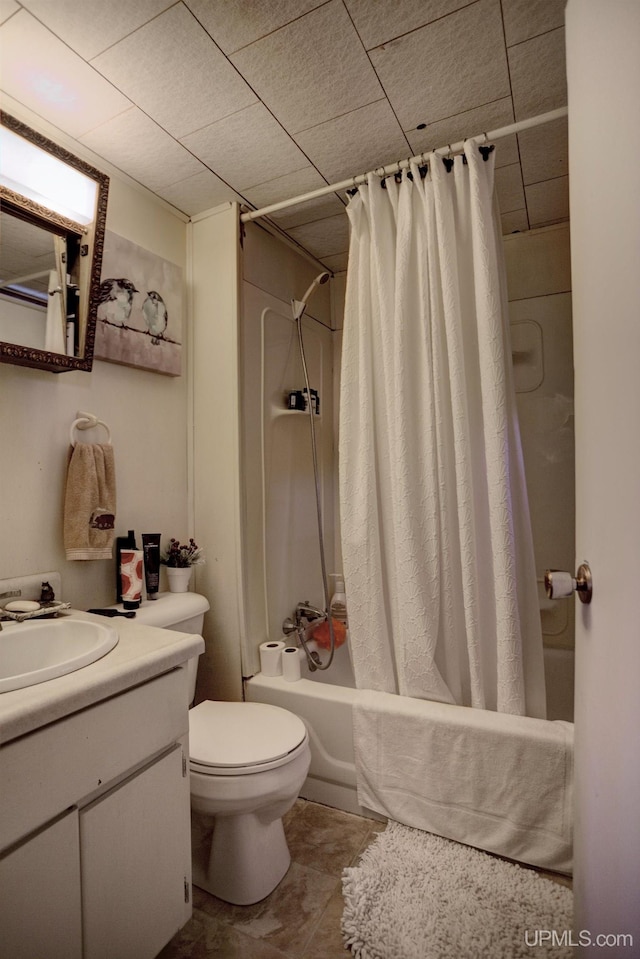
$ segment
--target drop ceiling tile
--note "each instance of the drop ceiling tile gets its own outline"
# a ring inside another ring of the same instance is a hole
[[[197,156],[219,176],[241,192],[246,188],[296,170],[308,165],[308,160],[296,144],[262,103],[256,103],[181,139],[184,145]]]
[[[81,142],[114,165],[153,191],[202,171],[204,166],[200,162],[141,111],[134,107],[81,137]]]
[[[231,59],[259,96],[290,133],[294,134],[381,98],[383,91],[341,0],[331,0],[319,8],[232,55]]]
[[[510,87],[499,0],[479,0],[477,2],[370,52],[370,57],[393,108],[404,130],[415,128],[419,122],[432,122],[464,112],[489,102],[509,95]]]
[[[508,51],[514,107],[516,120],[523,119],[567,105],[567,94],[564,29],[560,28],[512,47]]]
[[[367,172],[376,167],[383,166],[408,156],[411,152],[401,128],[386,99],[383,99],[296,134],[295,138],[311,161],[330,182],[337,182],[358,174]]]
[[[187,9],[179,3],[93,60],[91,64],[135,102],[144,111],[176,138],[180,138],[257,101],[255,95]]]
[[[20,5],[14,0],[0,0],[0,24],[6,20],[20,9]]]
[[[495,187],[497,192],[500,212],[505,213],[525,208],[525,198],[520,165],[516,163],[495,170]]]
[[[518,134],[524,186],[544,180],[568,175],[568,122],[566,117]]]
[[[387,0],[345,0],[347,7],[366,49],[370,49],[378,45],[389,41],[449,14],[469,4],[473,0],[431,0],[427,3],[423,0],[394,0],[393,4]]]
[[[130,101],[26,11],[22,9],[0,27],[0,47],[2,51],[2,89],[10,96],[69,135],[77,137],[131,107]]]
[[[326,256],[323,256],[322,261],[327,268],[334,274],[346,271],[348,266],[348,252]]]
[[[340,214],[344,212],[345,207],[336,194],[332,193],[270,215],[273,220],[284,230],[288,230],[292,228],[318,220]]]
[[[127,0],[111,0],[107,3],[101,0],[22,0],[22,4],[48,28],[85,59],[89,60],[126,36],[170,6],[173,0]]]
[[[516,44],[564,25],[564,10],[567,0],[502,0],[502,6],[506,40],[508,46]]]
[[[304,248],[317,257],[321,259],[326,256],[347,252],[349,245],[349,231],[347,214],[346,213],[312,222],[288,231],[289,235]]]
[[[227,201],[243,201],[234,191],[214,174],[207,170],[203,172],[175,183],[156,191],[160,196],[187,215],[192,216],[215,207]]]
[[[244,192],[247,199],[258,207],[264,206],[321,188],[327,185],[326,181],[314,167],[308,164],[304,167],[291,173],[277,177],[256,185]]]
[[[249,3],[244,0],[185,0],[186,4],[225,53],[230,54],[283,26],[319,6],[320,0],[273,0]]]
[[[414,154],[422,153],[481,134],[492,129],[496,129],[513,123],[513,110],[511,98],[506,97],[445,119],[428,124],[424,130],[413,129],[405,131]],[[496,167],[518,162],[518,152],[515,134],[496,142]]]
[[[564,176],[529,185],[525,189],[527,206],[531,228],[533,228],[564,221],[569,219],[569,176]]]
[[[246,199],[257,208],[262,207],[321,188],[326,185],[324,178],[311,166],[293,173],[283,176],[251,188],[243,193]],[[284,230],[326,217],[339,214],[344,210],[344,205],[335,193],[331,193],[269,215]]]
[[[501,215],[502,229],[502,234],[505,235],[516,232],[524,232],[529,229],[527,212],[524,208],[523,210],[512,211]]]

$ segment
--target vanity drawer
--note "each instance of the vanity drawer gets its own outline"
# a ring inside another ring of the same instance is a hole
[[[78,712],[9,743],[0,750],[0,851],[65,810],[106,789],[116,780],[188,733],[188,678],[186,668],[177,668],[143,684]]]

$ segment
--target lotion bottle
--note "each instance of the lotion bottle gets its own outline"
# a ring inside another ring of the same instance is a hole
[[[346,596],[344,580],[341,574],[331,574],[331,577],[336,579],[336,588],[330,602],[330,613],[332,618],[340,622],[346,626],[348,625],[347,616]]]

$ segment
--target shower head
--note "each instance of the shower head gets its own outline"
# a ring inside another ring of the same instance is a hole
[[[330,278],[330,272],[323,272],[314,279],[301,300],[292,300],[292,308],[294,320],[298,320],[304,312],[306,308],[308,300],[318,286],[327,282]]]

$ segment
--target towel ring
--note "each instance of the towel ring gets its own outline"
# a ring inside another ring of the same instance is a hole
[[[94,428],[101,425],[107,432],[107,445],[112,445],[111,434],[110,429],[104,421],[98,419],[94,414],[78,411],[77,417],[73,422],[70,429],[70,442],[72,447],[75,447],[76,443],[74,432],[75,429],[84,430]]]

